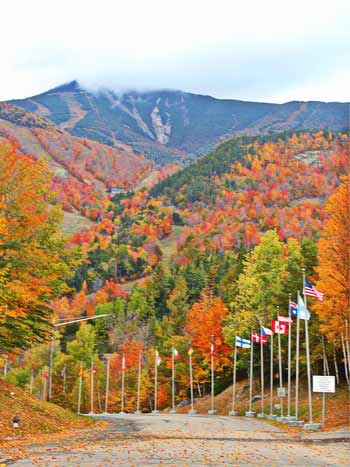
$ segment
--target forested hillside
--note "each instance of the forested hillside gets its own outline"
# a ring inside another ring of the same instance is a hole
[[[88,139],[75,137],[57,127],[47,119],[10,104],[0,103],[0,139],[14,141],[22,153],[33,154],[47,161],[53,171],[52,190],[58,193],[54,201],[62,205],[65,211],[76,211],[95,220],[101,212],[108,188],[117,187],[121,189],[130,189],[145,178],[154,168],[153,164],[142,156],[134,153],[131,148],[124,145],[119,148],[113,148]]]
[[[195,385],[198,394],[208,391],[210,362],[209,345],[214,338],[216,353],[215,366],[217,392],[231,382],[231,359],[234,335],[248,336],[256,314],[264,321],[274,317],[277,305],[285,312],[290,293],[294,299],[301,286],[301,270],[305,267],[307,276],[325,292],[325,308],[311,305],[312,319],[311,336],[313,349],[312,364],[317,368],[321,363],[321,332],[327,337],[326,352],[333,354],[333,346],[339,359],[341,349],[339,337],[334,335],[333,322],[340,328],[344,326],[346,307],[341,306],[349,295],[349,285],[346,281],[348,264],[342,248],[349,248],[349,210],[348,201],[349,139],[347,134],[326,132],[275,135],[271,137],[233,139],[222,144],[213,152],[191,166],[161,181],[149,191],[144,187],[134,193],[117,194],[101,205],[99,221],[88,229],[74,234],[63,247],[59,236],[49,249],[41,229],[47,231],[46,204],[42,204],[35,221],[39,228],[35,233],[40,261],[33,264],[33,270],[26,271],[26,262],[20,265],[25,285],[29,277],[41,277],[35,284],[30,308],[22,312],[33,320],[45,304],[42,327],[33,329],[34,336],[18,321],[23,336],[22,349],[35,341],[46,340],[41,330],[49,328],[49,319],[64,320],[80,316],[107,314],[111,316],[80,327],[69,325],[56,334],[53,399],[64,405],[74,407],[76,403],[79,368],[83,365],[84,390],[83,407],[88,410],[89,367],[94,363],[98,384],[103,387],[106,375],[101,358],[106,352],[112,353],[111,410],[117,410],[120,398],[122,355],[126,358],[126,410],[135,409],[136,381],[139,351],[143,352],[142,388],[141,401],[144,411],[152,408],[151,385],[153,380],[155,349],[163,356],[159,369],[159,408],[169,405],[171,350],[174,346],[182,356],[176,364],[178,401],[188,396],[187,348],[192,343]],[[43,373],[47,367],[48,343],[31,347],[20,359],[15,351],[11,357],[13,368],[8,375],[11,380],[28,387],[31,372],[35,374],[34,389],[39,395]],[[3,249],[3,271],[2,294],[19,293],[19,300],[24,299],[25,287],[19,290],[15,280],[15,256],[7,249],[12,235],[8,234]],[[2,147],[5,178],[1,181],[5,193],[11,179],[12,161],[21,161],[31,167],[25,156],[9,145]],[[14,308],[8,295],[7,299],[1,346],[8,349],[14,343],[13,316],[19,313],[20,307]],[[181,226],[173,256],[167,252],[167,268],[162,266],[162,243],[171,233],[174,225]],[[9,204],[2,225],[17,232],[18,226],[11,216],[14,208]],[[338,258],[330,263],[331,247],[326,241],[333,231]],[[26,197],[35,187],[18,186],[18,196]],[[62,368],[67,372],[66,391],[62,396]],[[46,167],[34,158],[33,168],[38,167],[38,178]],[[328,278],[334,275],[333,266],[341,277],[336,286]],[[51,182],[39,179],[38,184],[46,192]],[[132,289],[123,287],[123,283],[138,278]],[[24,246],[14,244],[13,249],[19,256]],[[49,253],[51,257],[48,272],[43,266]],[[52,230],[57,228],[55,219],[51,219]],[[240,371],[247,371],[243,362]]]

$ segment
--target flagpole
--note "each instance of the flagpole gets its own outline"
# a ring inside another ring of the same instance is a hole
[[[281,393],[283,387],[283,383],[282,364],[281,345],[281,335],[279,331],[278,333],[278,350],[279,370],[279,381],[280,393]],[[283,417],[283,398],[280,394],[280,416]]]
[[[345,320],[346,332],[346,338],[345,343],[347,354],[347,359],[349,375],[349,380],[350,378],[350,354],[349,337],[349,329],[348,322],[349,321]]]
[[[141,383],[141,376],[142,358],[142,354],[140,351],[139,355],[138,370],[138,375],[137,394],[137,408],[135,414],[141,414],[140,407],[140,401]]]
[[[50,341],[49,354],[49,370],[48,389],[48,401],[51,401],[52,397],[52,385],[53,367],[53,363],[54,343],[54,338],[52,334]]]
[[[308,319],[305,319],[305,333],[306,351],[307,371],[308,393],[309,418],[309,424],[313,424],[312,398],[311,385],[311,370],[310,359],[309,340]],[[307,311],[307,299],[305,293],[305,268],[302,269],[303,292],[304,302]]]
[[[298,416],[299,394],[299,363],[300,341],[300,324],[299,309],[297,312],[297,320],[296,341],[296,369],[295,390],[295,415],[296,421],[298,420]],[[299,297],[299,290],[298,292],[298,299]]]
[[[333,359],[334,365],[336,376],[336,382],[339,386],[339,373],[338,366],[337,362],[336,353],[335,343],[333,341]]]
[[[172,408],[170,412],[172,414],[176,414],[175,403],[175,364],[174,347],[172,347],[171,365],[172,367]]]
[[[312,393],[311,378],[310,350],[309,345],[309,336],[308,319],[305,319],[305,332],[306,350],[307,370],[308,392],[309,417],[309,423],[304,426],[304,429],[308,430],[311,429],[318,429],[320,424],[314,424],[313,421]],[[307,298],[305,292],[305,267],[302,270],[303,290],[304,300],[306,312],[307,315]],[[305,318],[309,318],[306,315]]]
[[[158,382],[158,370],[157,353],[158,353],[156,349],[155,354],[155,379],[154,383],[155,387],[154,396],[154,410],[151,412],[155,414],[159,413],[158,409],[157,408],[157,400]]]
[[[63,382],[63,394],[65,397],[66,393],[66,364],[64,367]]]
[[[287,403],[287,415],[288,419],[291,419],[291,350],[292,332],[292,328],[291,307],[291,295],[289,292],[289,302],[288,311],[289,309],[288,315],[289,319],[288,330],[289,331],[288,336],[288,374],[287,379],[288,377],[287,388],[288,393],[287,398],[288,396]]]
[[[350,380],[348,370],[347,354],[344,341],[344,337],[342,333],[341,338],[342,348],[343,352],[344,362],[344,368],[346,380],[348,384],[349,386],[350,384]]]
[[[109,393],[110,373],[110,355],[107,355],[106,353],[106,361],[107,359],[106,366],[106,379],[105,398],[105,404],[104,413],[108,415],[108,411]]]
[[[232,408],[230,413],[228,414],[231,416],[236,416],[237,414],[237,412],[235,410],[235,406],[236,386],[236,374],[237,354],[237,350],[236,335],[234,339],[235,346],[234,353],[233,372],[232,400]]]
[[[264,408],[264,361],[263,342],[263,330],[261,325],[261,330],[260,334],[261,334],[260,346],[260,350],[261,370],[261,413],[257,415],[259,416],[257,417],[263,418],[265,417]]]
[[[254,349],[253,334],[253,330],[251,330],[251,349],[250,356],[249,377],[249,409],[245,414],[245,416],[250,417],[254,417],[256,413],[252,411],[252,407],[253,381],[253,354]]]
[[[124,409],[124,400],[125,382],[125,358],[123,354],[122,359],[122,378],[121,397],[121,409],[120,414],[123,415],[125,414]]]
[[[82,376],[83,366],[81,362],[80,364],[79,375],[79,379],[78,396],[77,413],[80,414],[81,412],[81,404],[82,386]]]
[[[47,377],[45,376],[45,372],[44,370],[43,377],[43,389],[42,400],[47,400]]]
[[[214,401],[215,394],[214,393],[214,335],[212,335],[211,348],[211,395],[211,408],[208,412],[208,414],[212,415],[216,414],[216,411],[214,405],[215,402]]]
[[[197,413],[197,410],[194,409],[194,402],[193,383],[193,374],[192,361],[192,357],[191,348],[189,351],[189,363],[190,381],[190,390],[191,404],[191,408],[189,412],[188,413],[193,415]]]
[[[273,355],[274,351],[273,346],[273,334],[271,335],[270,346],[270,414],[269,418],[273,419],[277,417],[273,414],[273,402],[274,380],[273,382],[274,377],[273,370],[274,370],[273,359]]]
[[[91,361],[90,376],[90,414],[94,414],[94,402],[93,398],[94,394],[94,380],[93,361]]]

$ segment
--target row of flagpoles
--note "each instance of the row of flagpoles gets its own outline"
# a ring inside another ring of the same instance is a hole
[[[277,334],[278,344],[279,388],[281,418],[284,414],[283,400],[285,396],[283,385],[282,356],[281,335],[288,335],[287,406],[286,419],[298,421],[299,397],[299,368],[300,346],[300,321],[304,321],[305,331],[309,424],[313,422],[311,374],[309,332],[308,323],[311,314],[307,308],[307,297],[323,302],[323,293],[316,289],[305,277],[305,272],[303,271],[302,283],[303,287],[303,297],[298,293],[296,303],[289,298],[288,317],[277,312],[277,319],[271,321],[271,328],[267,328],[260,323],[260,334],[252,330],[250,340],[235,335],[235,345],[233,361],[232,409],[230,415],[236,415],[235,405],[236,399],[237,348],[250,349],[249,378],[249,406],[245,416],[256,416],[252,410],[253,394],[254,343],[260,344],[261,411],[257,416],[265,416],[264,346],[270,338],[270,412],[269,417],[274,418],[273,409],[274,363],[274,335]],[[291,382],[292,337],[291,328],[296,317],[295,377],[295,407],[294,414],[292,417]],[[173,346],[171,358],[171,413],[176,413],[175,400],[175,360],[180,357],[179,352]],[[342,349],[344,357],[345,371],[345,376],[350,388],[350,360],[349,335],[345,339],[342,335]],[[210,345],[211,391],[211,403],[209,414],[215,414],[214,397],[214,365],[215,351],[213,340]],[[158,368],[162,359],[156,349],[154,365],[154,413],[158,413]],[[194,406],[194,396],[192,359],[193,347],[189,344],[188,351],[189,372],[190,380],[190,401],[191,407],[189,413],[196,413]],[[140,413],[141,375],[142,367],[142,356],[140,352],[138,364],[137,394],[136,413]],[[93,361],[91,362],[90,375],[90,413],[94,413],[94,375],[96,371]],[[121,398],[121,413],[124,413],[125,381],[125,357],[123,354],[122,359]],[[107,355],[105,409],[108,414],[110,371],[110,360]],[[83,371],[83,367],[81,364],[79,374],[77,410],[79,414],[81,410]],[[61,374],[64,382],[64,391],[65,393],[66,368],[64,367]],[[47,370],[43,377],[47,381],[49,377]],[[336,366],[337,378],[339,372]]]
[[[299,394],[299,364],[300,342],[300,320],[305,322],[305,333],[308,393],[309,423],[313,423],[312,400],[311,373],[308,322],[310,318],[310,313],[307,308],[307,297],[309,297],[323,301],[323,293],[319,291],[306,279],[303,271],[303,299],[298,292],[297,303],[289,299],[289,311],[287,317],[278,312],[277,319],[271,321],[271,329],[262,325],[260,334],[252,330],[250,339],[246,339],[236,336],[233,363],[233,387],[231,416],[235,414],[237,355],[237,348],[243,348],[250,349],[249,382],[249,409],[246,413],[247,417],[256,415],[252,410],[253,394],[253,375],[254,343],[260,344],[261,394],[261,416],[265,416],[264,371],[264,347],[267,343],[268,338],[270,338],[270,414],[273,418],[274,350],[273,338],[277,333],[278,345],[280,412],[283,418],[283,399],[285,395],[283,389],[283,378],[281,350],[281,335],[288,334],[287,419],[298,420]],[[291,360],[292,346],[290,329],[293,323],[293,318],[296,318],[296,342],[295,415],[291,416]],[[173,346],[172,350],[171,365],[172,376],[171,383],[171,413],[176,413],[175,402],[175,360],[179,357],[179,353]],[[214,345],[212,341],[210,345],[211,375],[211,407],[208,414],[215,414],[214,399],[214,362],[215,352]],[[158,367],[161,362],[160,355],[156,349],[154,367],[154,408],[153,413],[158,413],[157,397],[158,393]],[[194,406],[192,358],[193,348],[189,345],[188,354],[189,360],[191,413],[195,413]],[[137,395],[137,413],[140,413],[140,398],[142,355],[139,357]],[[125,357],[122,355],[121,413],[124,413]],[[108,412],[109,370],[109,359],[107,359],[107,367],[105,412]],[[91,371],[91,408],[90,412],[94,413],[93,400],[93,385],[94,367],[92,362]],[[82,380],[82,369],[81,369],[78,400],[78,413],[80,413]]]

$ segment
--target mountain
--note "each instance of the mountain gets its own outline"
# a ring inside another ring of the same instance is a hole
[[[12,103],[49,120],[72,135],[91,139],[116,147],[122,142],[131,146],[136,152],[145,154],[149,158],[161,165],[172,161],[186,163],[209,151],[220,141],[234,135],[250,135],[269,134],[282,131],[302,129],[316,130],[320,129],[341,130],[347,128],[349,117],[349,107],[347,103],[304,102],[296,101],[280,104],[262,103],[223,99],[172,90],[162,90],[143,92],[131,91],[119,93],[109,89],[102,89],[94,93],[82,87],[76,80],[33,97],[12,101]]]
[[[91,207],[100,205],[108,189],[112,187],[118,187],[122,189],[129,189],[148,177],[154,168],[154,164],[142,156],[133,152],[132,148],[121,142],[116,142],[114,148],[90,139],[73,136],[44,117],[33,113],[9,103],[0,103],[0,140],[12,140],[17,144],[21,152],[34,154],[47,160],[55,175],[54,180],[53,190],[58,192],[58,201],[62,203],[66,211],[78,210],[83,214],[92,217]]]

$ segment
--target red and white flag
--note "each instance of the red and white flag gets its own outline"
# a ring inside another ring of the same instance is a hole
[[[267,342],[267,336],[262,336],[258,334],[255,332],[253,332],[252,335],[252,341],[258,343],[262,343],[264,346]]]
[[[278,319],[279,323],[288,325],[292,325],[293,324],[293,320],[291,318],[284,316],[279,313],[278,314]]]
[[[284,324],[281,322],[277,320],[271,320],[271,326],[274,333],[279,334],[288,334],[288,329],[289,325],[288,324]]]
[[[214,343],[211,343],[210,348],[210,355],[214,355],[214,349],[215,351],[214,347]]]
[[[324,298],[324,293],[320,291],[309,281],[305,278],[304,283],[304,294],[309,297],[318,299],[319,301],[323,302]]]
[[[174,358],[175,360],[176,358],[176,360],[180,358],[180,354],[176,348],[174,346],[172,350],[172,351]]]

